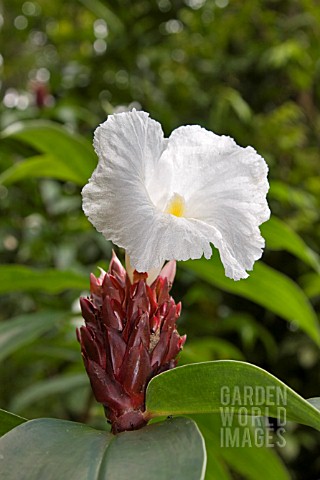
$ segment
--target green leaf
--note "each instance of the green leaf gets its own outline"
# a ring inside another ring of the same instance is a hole
[[[78,374],[71,374],[54,377],[48,379],[34,384],[18,393],[10,404],[10,409],[19,412],[40,400],[48,398],[51,395],[61,395],[82,388],[89,387],[89,381],[87,375],[83,372]]]
[[[26,421],[24,418],[11,413],[4,410],[0,409],[0,436],[1,436],[18,426]]]
[[[244,356],[240,350],[231,343],[225,340],[218,338],[211,338],[205,337],[198,340],[192,340],[185,345],[180,355],[179,362],[181,364],[205,361],[209,359],[229,359],[244,360]]]
[[[38,178],[47,177],[65,181],[70,181],[83,186],[84,181],[83,176],[79,175],[78,171],[70,167],[68,163],[65,162],[63,158],[59,158],[49,154],[45,154],[29,158],[15,164],[0,175],[0,183],[8,185],[18,181],[30,178]]]
[[[320,260],[318,255],[313,250],[309,248],[298,234],[282,221],[274,216],[272,216],[269,221],[264,223],[261,227],[261,232],[266,241],[267,248],[274,250],[286,250],[312,267],[316,271],[320,274]]]
[[[125,432],[115,436],[109,433],[95,430],[85,425],[56,419],[38,419],[27,422],[2,437],[0,441],[0,458],[6,459],[1,464],[1,475],[7,480],[15,480],[21,477],[22,471],[25,478],[36,480],[59,480],[73,478],[80,480],[125,480],[129,478],[133,480],[167,479],[172,477],[176,480],[199,480],[204,478],[206,455],[203,439],[196,425],[191,419],[176,418],[148,426],[138,431]]]
[[[2,460],[1,465],[2,476],[8,480],[21,478],[21,471],[25,477],[34,480],[39,480],[45,478],[49,480],[74,478],[79,479],[98,479],[100,463],[107,447],[112,440],[112,434],[105,432],[100,432],[84,425],[61,420],[49,419],[39,419],[29,421],[12,430],[0,439],[0,452]]]
[[[317,409],[320,411],[320,397],[312,397],[314,398],[309,398],[307,401]]]
[[[307,296],[310,298],[316,297],[320,295],[320,275],[312,272],[307,274],[303,275],[300,280],[303,288]]]
[[[232,445],[232,441],[226,442],[226,433],[220,415],[208,414],[206,415],[194,415],[193,417],[205,439],[206,446],[208,454],[208,463],[207,467],[206,478],[214,480],[224,478],[216,473],[215,465],[217,461],[224,462],[234,471],[240,474],[247,480],[268,480],[272,478],[279,480],[289,480],[290,476],[285,467],[273,448],[268,448],[266,436],[264,441],[261,432],[254,428],[250,420],[245,426],[242,421],[240,425],[237,416],[233,420],[232,425],[228,427],[231,439],[238,439]],[[274,442],[276,445],[277,439],[275,436]]]
[[[205,477],[205,480],[232,480],[231,474],[229,473],[227,468],[224,463],[217,455],[215,450],[211,448],[210,441],[207,445],[207,439],[204,436],[208,455],[207,460],[207,465]],[[208,448],[209,445],[209,450]]]
[[[22,315],[0,323],[0,361],[2,361],[9,355],[18,349],[34,340],[50,329],[68,316],[65,312],[57,311],[44,311],[31,314]]]
[[[130,470],[130,479],[137,479],[141,480],[174,478],[186,480],[188,479],[203,479],[206,462],[206,455],[203,439],[196,425],[191,419],[181,418],[174,418],[162,423],[154,424],[135,432],[127,432],[116,437],[102,463],[101,468],[102,477],[111,480],[127,479]]]
[[[282,204],[288,204],[291,208],[293,207],[303,211],[311,211],[317,209],[317,202],[315,196],[304,189],[294,187],[282,181],[276,180],[272,180],[270,183],[270,190],[267,197],[274,199],[278,201]]]
[[[249,105],[242,97],[238,91],[232,88],[228,87],[224,87],[220,93],[223,98],[225,102],[229,104],[237,114],[240,120],[241,120],[245,123],[249,122],[252,116],[252,112]]]
[[[217,336],[223,334],[233,332],[231,333],[237,332],[240,337],[243,346],[243,350],[246,352],[252,350],[256,342],[259,341],[264,345],[266,353],[271,360],[277,358],[278,351],[278,347],[273,337],[260,321],[255,319],[249,315],[244,313],[238,314],[233,312],[232,314],[215,322],[212,326],[213,335]],[[201,361],[205,361],[213,359],[224,359],[223,357],[219,358],[212,358],[208,356],[206,357],[208,358],[195,360],[198,362]],[[237,357],[229,355],[226,359],[244,360],[244,358]],[[194,361],[188,363],[196,363]]]
[[[70,271],[54,270],[55,269],[39,270],[34,269],[21,265],[14,265],[13,264],[0,266],[0,293],[2,294],[10,292],[23,291],[40,291],[50,293],[59,293],[67,289],[86,290],[89,286],[88,280],[84,275]]]
[[[107,23],[109,28],[117,33],[122,33],[124,30],[124,26],[122,22],[118,16],[111,10],[109,6],[99,0],[78,0],[91,11],[99,18],[104,19]]]
[[[192,271],[200,278],[228,292],[247,298],[268,309],[285,319],[293,322],[310,336],[316,343],[320,345],[320,331],[317,317],[310,303],[304,293],[295,282],[283,274],[260,262],[256,262],[254,269],[250,274],[249,278],[235,282],[225,276],[224,269],[219,258],[217,254],[209,261],[203,259],[188,261],[180,264],[184,267]]]
[[[11,138],[19,140],[31,146],[40,152],[49,155],[49,159],[54,157],[58,163],[67,165],[67,170],[73,171],[73,181],[77,177],[77,183],[81,185],[86,183],[97,163],[97,158],[90,143],[79,135],[69,133],[68,131],[59,124],[53,122],[41,120],[26,120],[28,121],[18,122],[9,126],[1,133],[1,138]],[[57,172],[58,177],[53,178],[59,178],[59,173]]]
[[[279,417],[279,407],[284,407],[286,412],[286,419],[314,427],[320,430],[320,412],[293,390],[271,374],[256,366],[244,362],[229,360],[221,360],[187,365],[165,372],[153,378],[149,384],[147,391],[146,409],[152,417],[176,414],[207,413],[220,413],[224,403],[222,396],[226,387],[231,394],[239,391],[241,395],[240,401],[233,401],[233,396],[230,400],[230,406],[233,410],[236,414],[243,405],[246,409],[246,413],[258,415],[254,407],[260,408],[260,415]],[[247,386],[252,394],[250,398],[245,396]],[[266,392],[272,392],[269,396]]]

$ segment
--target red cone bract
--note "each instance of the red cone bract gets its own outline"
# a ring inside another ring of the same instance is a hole
[[[90,283],[91,298],[81,298],[80,302],[85,325],[76,330],[85,366],[96,400],[104,405],[106,415],[112,425],[113,433],[141,428],[148,422],[145,412],[145,394],[147,385],[151,378],[160,373],[176,366],[176,358],[187,337],[180,337],[176,328],[176,322],[181,312],[181,303],[176,305],[169,293],[175,273],[175,262],[169,262],[151,286],[146,284],[147,274],[134,273],[133,285],[115,254],[113,254],[108,273],[102,271],[99,279],[91,274]]]

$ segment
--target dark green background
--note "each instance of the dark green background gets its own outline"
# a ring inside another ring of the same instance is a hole
[[[94,129],[110,113],[133,107],[142,108],[162,124],[166,135],[181,124],[199,124],[217,133],[231,135],[241,146],[252,145],[269,163],[271,189],[268,197],[272,212],[295,230],[313,250],[319,251],[320,165],[319,155],[320,49],[320,6],[312,0],[257,1],[221,0],[150,1],[48,0],[25,2],[12,0],[0,3],[1,21],[1,130],[16,121],[30,119],[50,119],[90,140]],[[267,369],[306,397],[319,396],[319,349],[308,336],[260,305],[214,287],[180,265],[173,292],[175,299],[184,302],[180,330],[188,335],[188,344],[182,362],[226,358],[243,359]],[[81,210],[80,186],[47,178],[25,180],[1,187],[0,252],[3,263],[73,271],[89,275],[99,265],[106,267],[112,248],[90,225]],[[72,320],[59,320],[47,333],[10,355],[1,366],[0,406],[30,418],[49,416],[90,422],[96,425],[101,421],[101,409],[92,402],[80,374],[83,369],[74,333],[74,325],[81,320],[75,316]],[[28,292],[22,290],[2,296],[0,319],[5,320],[18,315],[46,310],[76,312],[80,289],[69,289],[54,295],[39,290]],[[308,428],[293,427],[287,434],[287,447],[279,452],[291,470],[293,479],[315,479],[319,471],[319,437]],[[269,249],[268,245],[262,260],[306,289],[314,308],[319,307],[319,274],[288,252]],[[14,139],[0,140],[0,159],[1,171],[34,154],[32,148]],[[37,105],[35,91],[44,88],[44,105]]]

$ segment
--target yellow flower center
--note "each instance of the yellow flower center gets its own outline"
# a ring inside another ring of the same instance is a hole
[[[184,216],[185,208],[185,202],[184,198],[180,195],[176,193],[174,193],[174,194],[169,201],[165,210],[165,213],[168,213],[177,217],[181,217]]]

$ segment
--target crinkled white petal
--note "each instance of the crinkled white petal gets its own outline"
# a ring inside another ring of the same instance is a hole
[[[252,147],[243,148],[238,146],[231,137],[218,136],[197,126],[188,126],[176,129],[170,137],[168,147],[163,155],[171,158],[174,166],[173,179],[173,184],[179,185],[180,190],[175,187],[178,194],[183,194],[187,205],[185,216],[198,222],[199,236],[201,232],[219,251],[227,276],[237,280],[248,276],[245,270],[252,270],[254,261],[261,257],[264,241],[260,234],[259,225],[268,219],[271,214],[267,204],[266,197],[269,186],[267,179],[268,168],[262,157],[258,155]]]
[[[183,260],[199,258],[204,254],[209,259],[212,253],[211,243],[218,249],[228,277],[237,279],[248,277],[246,270],[251,270],[256,259],[260,258],[264,242],[259,230],[259,225],[268,219],[270,214],[266,200],[267,186],[267,167],[264,161],[251,147],[241,148],[231,138],[216,135],[198,126],[180,127],[173,132],[168,140],[164,139],[160,124],[150,119],[145,112],[132,112],[112,115],[96,130],[94,143],[99,159],[99,163],[89,182],[83,189],[83,208],[93,225],[109,239],[119,246],[126,249],[133,267],[140,271],[148,271],[160,267],[167,259]],[[169,200],[177,194],[183,198],[185,207],[182,218],[164,212]]]
[[[110,116],[106,121],[95,130],[94,145],[99,158],[99,163],[88,183],[82,190],[83,202],[83,210],[91,222],[99,232],[119,246],[125,248],[130,256],[136,251],[137,242],[147,243],[150,235],[150,225],[154,220],[157,210],[151,199],[146,187],[148,184],[152,185],[157,172],[161,155],[167,144],[159,123],[149,118],[147,113],[134,111],[127,113],[122,113]],[[159,179],[157,187],[154,191],[156,196],[160,196],[163,189]],[[133,266],[137,267],[135,260],[132,260]]]

